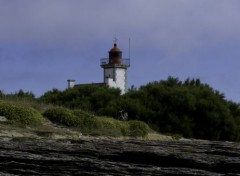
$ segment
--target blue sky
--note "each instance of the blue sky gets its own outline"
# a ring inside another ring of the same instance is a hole
[[[103,72],[100,66],[100,59],[108,56],[108,52],[113,45],[114,38],[118,37],[118,45],[123,51],[123,56],[128,58],[128,39],[131,38],[131,66],[128,70],[128,86],[134,85],[138,87],[152,81],[166,80],[168,76],[178,77],[181,81],[187,78],[199,78],[203,83],[207,83],[215,89],[225,94],[226,99],[240,102],[240,21],[240,0],[234,0],[107,0],[0,0],[0,89],[6,93],[15,92],[21,89],[25,91],[31,91],[38,96],[49,90],[56,88],[62,90],[66,88],[68,79],[75,79],[77,83],[103,82]]]

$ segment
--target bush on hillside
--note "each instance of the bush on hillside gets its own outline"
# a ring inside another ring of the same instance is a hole
[[[0,116],[3,116],[7,118],[10,122],[17,123],[22,125],[31,126],[36,126],[41,125],[43,124],[43,120],[42,116],[39,112],[32,108],[28,107],[26,107],[14,104],[1,102],[0,105]]]
[[[127,136],[128,134],[128,125],[126,122],[122,122],[112,118],[106,117],[98,117],[98,118],[91,114],[84,111],[78,110],[73,110],[74,114],[80,119],[80,123],[79,126],[82,132],[86,134],[102,136]]]
[[[113,136],[117,137],[120,136],[143,137],[147,135],[149,126],[143,122],[139,121],[133,121],[125,122],[121,121],[111,118],[105,117],[101,117],[97,118],[90,114],[80,110],[74,110],[74,111],[61,107],[53,108],[51,108],[46,111],[45,111],[43,115],[53,122],[57,123],[71,127],[76,127],[80,129],[82,133],[90,135],[103,136]]]
[[[60,107],[55,107],[47,110],[42,114],[49,119],[51,121],[55,123],[56,123],[71,127],[78,127],[80,123],[80,121],[78,117],[70,110],[66,108]]]
[[[135,120],[130,121],[128,122],[129,128],[129,136],[134,137],[144,137],[148,134],[149,128],[147,124],[141,121]]]
[[[97,118],[90,116],[80,116],[82,117],[78,117],[80,121],[80,123],[79,127],[80,127],[82,132],[88,132],[96,129],[100,129],[99,128],[100,125],[98,120],[97,119]]]
[[[102,118],[98,118],[99,124],[99,130],[101,130],[103,134],[107,135],[108,136],[127,136],[129,133],[129,127],[127,122],[120,121],[112,118],[106,117],[100,117]]]

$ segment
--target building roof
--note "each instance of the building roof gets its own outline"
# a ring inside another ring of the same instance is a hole
[[[88,86],[86,85],[91,86],[95,86],[93,85],[98,86],[105,86],[107,84],[103,83],[85,83],[83,84],[76,84],[75,87],[78,86]]]

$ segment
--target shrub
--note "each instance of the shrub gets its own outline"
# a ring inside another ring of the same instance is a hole
[[[10,122],[21,124],[21,125],[34,126],[42,125],[43,124],[43,120],[42,116],[39,112],[32,108],[14,104],[1,102],[0,105],[0,114],[1,116],[5,116]]]
[[[104,117],[102,117],[98,119],[99,121],[101,126],[99,127],[103,128],[107,128],[112,129],[120,127],[119,126],[118,121],[112,118]]]
[[[88,133],[93,130],[98,129],[99,129],[99,125],[100,125],[98,121],[95,117],[91,116],[81,116],[83,117],[78,117],[80,121],[80,123],[79,127],[80,127],[82,132],[87,133]]]
[[[140,121],[133,121],[125,122],[121,121],[111,118],[105,117],[101,117],[97,118],[90,114],[80,110],[75,110],[73,111],[62,107],[58,107],[56,108],[51,108],[46,111],[45,111],[43,115],[53,122],[72,127],[76,127],[80,128],[81,132],[84,134],[98,136],[113,136],[115,137],[122,136],[143,137],[147,135],[149,126],[145,123]]]
[[[79,123],[78,127],[80,128],[83,133],[88,132],[94,129],[98,128],[99,125],[97,120],[94,116],[94,115],[88,112],[81,110],[77,109],[79,110],[76,110],[72,111],[77,118],[79,119]]]
[[[62,107],[55,107],[47,110],[43,113],[43,115],[53,122],[56,123],[57,123],[71,127],[75,127],[79,126],[80,122],[79,117],[78,119],[76,115],[70,110]]]
[[[100,118],[98,118],[100,130],[102,131],[103,135],[112,136],[116,136],[114,137],[121,136],[127,136],[128,134],[128,128],[129,130],[127,122],[123,122],[112,118],[102,117]]]
[[[84,111],[78,110],[73,110],[74,114],[79,118],[80,122],[79,126],[81,130],[84,134],[87,134],[101,136],[116,136],[114,137],[121,136],[127,136],[129,131],[128,124],[127,122],[122,122],[112,118],[106,117],[100,117],[98,118],[91,114]]]
[[[148,134],[149,128],[147,124],[141,121],[135,120],[130,121],[128,122],[129,128],[129,136],[134,137],[144,137]]]

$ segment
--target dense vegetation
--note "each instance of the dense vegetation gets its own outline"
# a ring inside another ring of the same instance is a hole
[[[133,121],[125,122],[116,120],[116,119],[104,117],[98,117],[98,118],[90,114],[77,110],[70,110],[66,108],[60,107],[55,107],[53,108],[49,108],[49,109],[45,111],[43,115],[55,123],[61,124],[66,126],[79,128],[84,134],[110,136],[124,136],[141,137],[145,137],[148,133],[149,128],[147,124],[143,122],[139,121]]]
[[[54,123],[72,128],[81,132],[86,135],[103,136],[112,136],[117,137],[121,136],[140,137],[144,137],[149,133],[149,128],[147,124],[143,122],[139,121],[121,121],[108,117],[97,117],[90,113],[80,109],[79,108],[71,109],[60,106],[49,105],[39,102],[31,92],[25,92],[21,90],[13,94],[5,94],[2,92],[0,92],[0,116],[3,116],[9,120],[0,123],[13,124],[22,127],[27,127],[39,126],[43,125],[44,118],[43,117],[47,118]]]
[[[13,123],[22,125],[27,126],[37,126],[42,125],[43,121],[43,117],[42,116],[39,112],[32,108],[18,105],[10,103],[2,102],[0,102],[0,116],[4,116],[5,117],[9,120],[8,123]]]
[[[177,78],[169,77],[168,79],[157,82],[152,82],[137,89],[133,87],[124,95],[120,95],[120,90],[99,86],[89,85],[79,86],[61,91],[54,89],[51,91],[45,93],[39,100],[41,102],[62,106],[72,109],[80,109],[91,112],[97,115],[104,116],[117,117],[118,112],[123,110],[128,113],[129,120],[141,120],[149,124],[154,129],[160,132],[168,134],[177,134],[185,137],[218,140],[229,140],[240,141],[240,108],[239,104],[226,100],[223,94],[212,88],[209,85],[201,83],[200,79],[188,79],[183,82]]]

